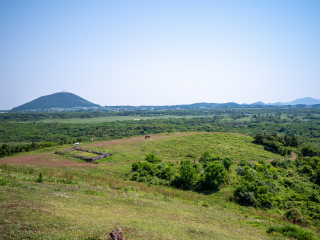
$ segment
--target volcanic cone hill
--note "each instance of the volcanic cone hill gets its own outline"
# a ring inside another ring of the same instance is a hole
[[[19,106],[12,109],[12,111],[36,110],[44,109],[57,108],[64,108],[85,107],[98,107],[99,105],[90,102],[72,93],[64,92],[60,92],[53,94],[49,95],[40,97],[34,100]]]

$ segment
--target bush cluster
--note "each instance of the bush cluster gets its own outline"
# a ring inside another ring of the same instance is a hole
[[[132,163],[132,169],[133,173],[131,177],[132,181],[146,182],[150,184],[157,184],[168,185],[187,190],[214,190],[219,188],[219,186],[225,183],[227,178],[227,171],[233,162],[232,158],[213,157],[210,151],[205,151],[200,159],[200,163],[196,162],[192,162],[189,160],[181,161],[179,165],[177,162],[162,162],[158,157],[151,153],[147,155],[144,162]]]
[[[241,160],[235,170],[238,175],[242,176],[236,187],[234,191],[234,195],[240,203],[248,206],[252,205],[258,207],[271,208],[275,200],[274,196],[282,190],[279,185],[275,179],[277,175],[277,169],[263,160],[254,163],[247,160]]]
[[[299,240],[314,240],[318,239],[313,233],[304,229],[300,228],[296,226],[288,225],[284,226],[271,226],[267,229],[267,233],[278,232],[284,235],[284,236],[293,238]]]
[[[296,164],[298,168],[298,172],[301,174],[309,177],[311,181],[319,185],[320,185],[320,158],[318,157],[307,157],[305,158],[297,159],[296,162]]]
[[[234,199],[240,204],[248,206],[253,206],[261,208],[278,208],[284,210],[284,218],[291,222],[306,225],[320,225],[320,189],[319,185],[320,167],[319,168],[320,159],[317,157],[311,157],[295,159],[297,161],[276,159],[269,163],[262,160],[255,162],[244,160],[240,161],[235,171],[239,177],[239,179],[235,186],[234,193]]]
[[[269,149],[274,151],[284,156],[291,154],[292,151],[292,147],[298,147],[299,145],[298,139],[293,135],[291,139],[288,135],[283,136],[285,137],[279,136],[275,133],[270,135],[258,133],[254,136],[255,142],[255,143],[260,144],[266,146],[268,150]]]

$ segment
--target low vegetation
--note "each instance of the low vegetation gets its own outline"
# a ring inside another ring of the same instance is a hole
[[[6,165],[0,165],[0,178],[2,183],[0,187],[0,230],[2,239],[107,239],[110,232],[120,226],[124,231],[123,235],[128,239],[192,239],[199,236],[204,239],[287,239],[287,236],[293,236],[297,239],[317,239],[320,235],[313,229],[306,229],[293,224],[293,230],[282,230],[284,221],[274,212],[270,210],[262,210],[238,205],[228,199],[227,194],[218,193],[214,195],[206,195],[163,187],[148,186],[144,184],[131,181],[116,180],[112,178],[73,171],[62,171],[58,169],[36,169],[28,167],[13,167]],[[310,238],[300,238],[301,234]],[[289,235],[292,231],[296,235]]]

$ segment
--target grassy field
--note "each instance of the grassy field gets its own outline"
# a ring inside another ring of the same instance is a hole
[[[145,140],[141,137],[106,142],[86,145],[86,148],[103,152],[109,152],[113,154],[113,156],[98,161],[99,163],[112,162],[123,162],[143,160],[146,154],[150,153],[154,153],[162,159],[165,160],[183,160],[188,159],[187,155],[191,154],[196,156],[198,160],[203,152],[209,149],[213,151],[215,155],[223,157],[233,157],[236,162],[243,159],[253,160],[266,159],[273,159],[279,157],[278,155],[264,150],[263,146],[252,143],[253,139],[252,137],[237,134],[211,133],[192,133],[190,134],[173,134],[169,136],[161,134],[152,136],[150,140]]]
[[[243,135],[227,133],[175,133],[168,136],[164,134],[151,135],[151,140],[146,140],[141,136],[131,138],[92,143],[82,143],[81,147],[102,152],[112,153],[112,156],[96,161],[98,164],[87,163],[82,160],[70,156],[70,154],[88,154],[85,152],[78,151],[66,152],[69,154],[63,155],[52,154],[56,151],[67,149],[73,147],[73,145],[60,145],[55,147],[42,149],[33,152],[23,153],[10,157],[0,159],[0,163],[13,164],[23,164],[30,166],[57,168],[61,168],[71,170],[75,169],[96,174],[108,174],[117,178],[128,178],[130,174],[132,162],[137,161],[143,161],[147,153],[154,153],[162,159],[165,160],[179,161],[188,159],[195,160],[186,156],[191,153],[196,156],[197,161],[203,152],[210,149],[217,155],[221,157],[233,157],[236,162],[244,159],[252,160],[281,158],[281,156],[264,150],[263,146],[254,144],[251,137]],[[113,165],[105,165],[110,163],[116,163]]]
[[[74,176],[74,181],[70,184],[50,182],[36,183],[37,172],[26,173],[29,169],[24,172],[0,171],[1,177],[11,182],[0,186],[0,231],[1,239],[107,239],[109,234],[114,228],[121,227],[124,231],[125,239],[254,239],[285,239],[278,234],[268,235],[265,230],[271,223],[278,222],[266,213],[250,208],[241,207],[226,201],[224,195],[217,195],[213,198],[193,193],[145,186],[141,184],[132,182],[116,182],[107,184],[103,180],[89,176],[92,182],[82,181]],[[67,177],[61,173],[54,176],[56,181]],[[202,206],[210,200],[210,205],[206,207]],[[48,173],[43,175],[54,175]]]
[[[108,234],[114,229],[120,227],[124,230],[124,236],[128,239],[275,239],[289,239],[278,233],[267,234],[268,226],[288,224],[279,217],[284,214],[276,210],[261,210],[251,207],[240,206],[229,199],[233,184],[241,178],[234,173],[235,164],[231,166],[228,185],[219,191],[208,195],[161,186],[154,186],[127,180],[130,176],[132,161],[141,161],[151,151],[164,160],[179,161],[189,159],[188,154],[194,154],[197,160],[205,150],[210,149],[217,155],[224,157],[233,157],[236,162],[242,159],[252,160],[281,158],[281,156],[265,151],[263,147],[252,143],[252,138],[244,135],[225,133],[175,133],[168,136],[164,134],[151,135],[151,140],[145,140],[143,136],[131,138],[92,143],[83,143],[81,147],[104,152],[112,152],[114,156],[100,160],[98,164],[87,163],[67,155],[55,155],[54,151],[70,148],[72,145],[59,146],[0,159],[0,168],[0,239],[108,239]],[[43,173],[43,179],[39,183],[39,173]],[[81,154],[86,152],[76,152]]]

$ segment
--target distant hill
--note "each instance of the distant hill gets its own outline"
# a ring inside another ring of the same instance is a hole
[[[320,104],[320,100],[318,99],[314,99],[310,97],[306,97],[306,98],[299,99],[293,100],[295,101],[283,103],[283,102],[270,103],[266,104],[260,101],[261,102],[257,102],[250,104],[253,105],[264,105],[275,106],[292,105],[311,105]]]
[[[98,107],[99,105],[90,102],[74,94],[66,92],[60,92],[53,94],[49,95],[40,97],[34,100],[19,106],[12,109],[12,111],[34,110],[44,109],[57,108],[64,108],[85,107]]]
[[[302,104],[309,105],[320,104],[320,100],[319,99],[315,99],[310,97],[306,97],[306,98],[297,99],[291,102],[285,104],[290,105],[295,105]]]
[[[258,102],[252,103],[252,105],[266,105],[266,104],[260,101]]]
[[[269,103],[266,105],[278,106],[282,106],[286,104],[282,102],[277,102],[275,103]]]

